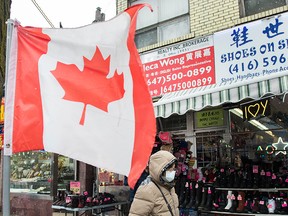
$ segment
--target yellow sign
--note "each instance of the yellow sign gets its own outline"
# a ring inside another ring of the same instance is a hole
[[[3,134],[0,134],[0,149],[3,149]]]
[[[0,123],[3,122],[4,122],[4,105],[5,101],[4,97],[2,97],[0,109]]]
[[[223,110],[221,109],[216,109],[214,110],[205,111],[197,112],[196,115],[196,120],[195,118],[196,124],[196,128],[212,127],[219,126],[223,126],[224,124],[224,117]]]
[[[247,120],[249,121],[251,118],[255,118],[258,116],[268,116],[270,113],[270,108],[269,99],[266,99],[262,100],[250,103],[243,105],[242,104],[243,118],[244,121]]]

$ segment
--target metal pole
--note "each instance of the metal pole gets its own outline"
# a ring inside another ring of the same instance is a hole
[[[3,216],[10,216],[10,155],[5,155],[5,150],[4,148],[3,165]],[[10,19],[6,22],[7,26],[7,32],[6,47],[5,76],[5,88],[7,87],[7,75],[9,67],[9,60],[11,45],[12,33],[13,31],[14,21]],[[5,95],[7,93],[7,89],[5,89]],[[5,135],[5,130],[4,133]]]
[[[3,216],[10,216],[10,156],[4,155],[3,158]]]

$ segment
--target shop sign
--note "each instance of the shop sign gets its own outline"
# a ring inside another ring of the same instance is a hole
[[[215,55],[216,81],[217,85],[222,86],[222,88],[242,85],[261,81],[281,76],[288,74],[288,55],[287,51],[288,45],[288,13],[284,13],[273,17],[244,24],[221,32],[215,33],[214,38]]]
[[[80,182],[70,182],[70,192],[71,190],[73,194],[80,194]]]
[[[223,110],[221,109],[217,109],[213,110],[196,112],[196,119],[195,117],[196,124],[196,128],[212,127],[219,126],[223,126],[224,124],[224,117]]]
[[[141,55],[141,59],[144,69],[151,96],[153,97],[162,95],[169,92],[173,92],[188,89],[215,84],[214,55],[213,39],[212,36],[207,36],[200,38],[189,40],[169,46],[161,48],[155,51],[149,52]]]
[[[255,118],[262,117],[270,115],[271,111],[270,106],[270,100],[268,99],[264,99],[262,100],[254,101],[250,103],[245,104],[241,106],[243,114],[243,121],[248,121]]]
[[[6,98],[2,97],[0,109],[0,123],[2,123],[3,125],[4,121],[4,107],[5,99]]]
[[[4,137],[4,134],[0,134],[0,149],[3,149],[3,143],[4,139],[3,141]]]
[[[4,146],[3,147],[4,143],[4,124],[2,124],[4,123],[0,124],[0,149],[2,150]]]

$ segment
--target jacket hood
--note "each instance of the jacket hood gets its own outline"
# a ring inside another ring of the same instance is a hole
[[[149,163],[149,172],[152,179],[157,183],[162,185],[166,185],[162,179],[161,177],[162,173],[166,171],[167,167],[176,162],[176,157],[168,151],[161,150],[151,155]]]

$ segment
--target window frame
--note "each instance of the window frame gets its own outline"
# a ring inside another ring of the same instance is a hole
[[[190,12],[189,8],[188,7],[188,11],[186,14],[182,14],[178,16],[173,17],[169,19],[164,20],[140,29],[136,29],[136,31],[135,35],[136,35],[147,32],[151,30],[156,29],[157,35],[156,40],[157,40],[155,44],[156,44],[163,42],[168,40],[163,40],[161,33],[161,28],[165,26],[169,26],[169,25],[174,23],[178,21],[176,20],[184,21],[182,20],[188,21],[188,33],[177,37],[181,37],[187,35],[191,33]],[[129,6],[133,5],[131,4],[138,1],[136,0],[128,0],[128,6]],[[152,45],[151,43],[150,45],[146,45],[142,47],[136,47],[139,49]],[[189,0],[188,1],[188,5],[190,4]],[[168,42],[170,40],[169,38]]]
[[[157,39],[156,44],[165,41],[162,38],[161,32],[160,32],[162,27],[166,26],[170,24],[172,24],[176,22],[176,20],[181,20],[182,22],[186,18],[189,23],[190,23],[190,20],[189,14],[183,14],[185,15],[181,15],[158,23],[138,30],[136,30],[136,35],[147,32],[151,30],[156,29],[157,35]],[[190,24],[188,26],[189,30],[187,34],[190,34],[191,30],[190,28]],[[144,47],[139,47],[139,48],[143,48]],[[184,36],[183,34],[182,36]],[[150,45],[146,45],[148,46]]]
[[[245,7],[245,3],[244,1],[246,0],[239,0],[239,8],[240,18],[245,18],[243,17],[251,16],[257,14],[259,13],[252,14],[250,15],[246,15]],[[286,4],[287,7],[288,4],[288,0],[285,0]],[[266,9],[265,11],[258,12],[261,13],[267,11]],[[276,7],[272,9],[278,8]]]

